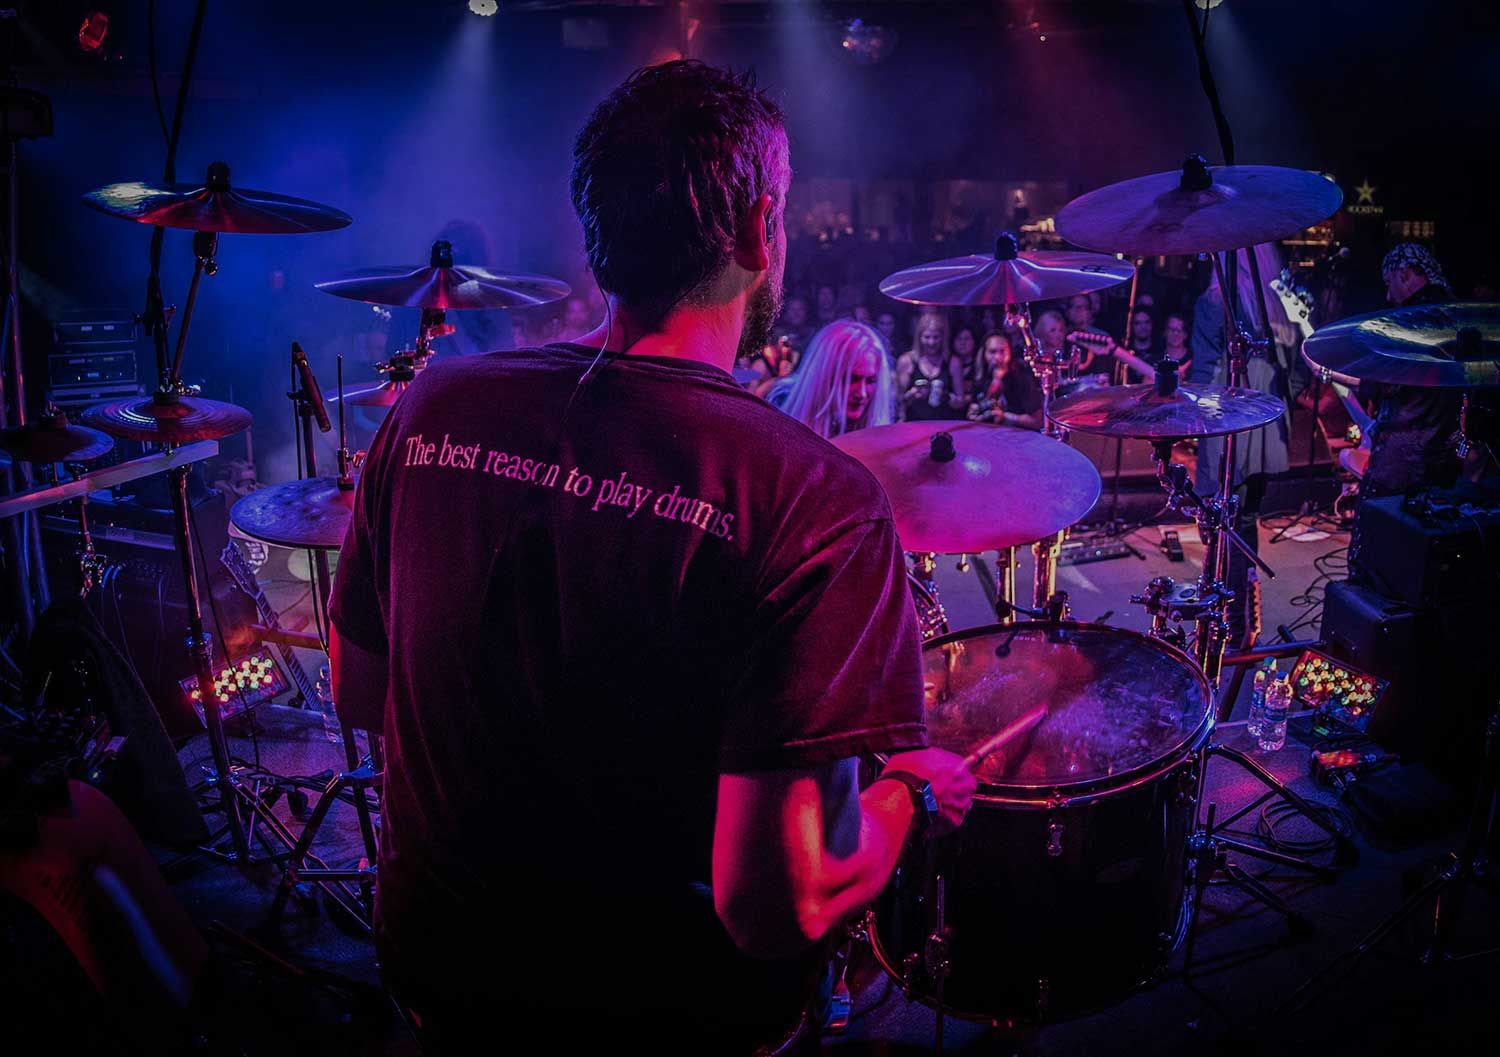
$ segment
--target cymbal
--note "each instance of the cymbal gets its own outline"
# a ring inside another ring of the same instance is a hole
[[[365,269],[314,284],[317,289],[344,298],[386,306],[460,310],[475,309],[499,309],[547,304],[567,297],[572,290],[566,282],[544,276],[515,273],[496,273],[480,267],[467,265],[433,266],[419,267],[381,267]]]
[[[911,303],[930,305],[1012,305],[1071,296],[1129,281],[1134,265],[1104,254],[1073,251],[1017,251],[1013,236],[1001,235],[994,255],[979,254],[943,260],[899,271],[881,280],[880,291],[886,296]]]
[[[1319,329],[1304,342],[1304,357],[1315,367],[1341,379],[1365,380],[1406,386],[1456,389],[1500,385],[1500,302],[1454,302],[1404,307],[1345,319]]]
[[[373,407],[390,407],[396,403],[412,383],[408,380],[391,380],[382,384],[348,392],[343,395],[343,400],[347,405]],[[328,402],[336,404],[339,400],[339,396],[329,397]]]
[[[228,166],[220,161],[210,165],[203,185],[185,183],[163,184],[127,182],[108,185],[83,195],[85,203],[103,213],[144,224],[201,231],[250,234],[294,234],[333,230],[349,225],[353,218],[338,209],[308,200],[251,189],[230,187]]]
[[[1208,166],[1196,155],[1179,171],[1160,173],[1112,184],[1088,193],[1067,204],[1056,216],[1057,232],[1076,245],[1096,250],[1146,255],[1177,255],[1224,251],[1282,239],[1330,217],[1343,201],[1339,186],[1316,172],[1269,166]]]
[[[1159,440],[1216,436],[1259,428],[1280,418],[1285,409],[1281,400],[1253,389],[1182,383],[1170,395],[1159,395],[1155,382],[1084,389],[1052,401],[1047,416],[1068,430],[1111,437]]]
[[[179,444],[231,436],[248,428],[253,420],[250,411],[236,405],[195,396],[182,395],[165,399],[158,396],[149,396],[91,406],[84,411],[82,419],[110,436],[149,443]]]
[[[865,465],[881,483],[889,498],[903,549],[922,552],[971,553],[1027,544],[1052,535],[1080,519],[1096,503],[1102,486],[1098,472],[1084,453],[1036,432],[980,423],[935,421],[896,424],[856,431],[834,438],[832,443]],[[932,456],[938,433],[951,437],[955,456],[949,461],[939,461]]]
[[[257,489],[235,502],[230,511],[232,524],[247,537],[275,546],[335,550],[341,547],[352,513],[355,497],[354,489],[341,489],[334,475],[287,482]]]
[[[111,437],[97,430],[71,424],[65,412],[58,411],[52,414],[46,414],[22,427],[0,431],[0,449],[14,461],[39,463],[84,462],[101,456],[113,448],[114,442]]]

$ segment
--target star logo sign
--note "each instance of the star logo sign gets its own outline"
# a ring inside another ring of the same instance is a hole
[[[1367,179],[1361,184],[1354,188],[1358,195],[1357,204],[1362,204],[1367,203],[1373,205],[1373,196],[1377,188],[1370,185]]]

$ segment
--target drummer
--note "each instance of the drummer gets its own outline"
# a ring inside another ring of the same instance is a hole
[[[782,111],[750,81],[695,61],[676,61],[639,70],[597,108],[577,138],[571,187],[592,270],[609,299],[607,323],[575,343],[487,356],[439,358],[395,406],[364,467],[331,605],[334,687],[341,713],[387,738],[376,945],[388,986],[420,1019],[425,1053],[467,1053],[507,1021],[555,1026],[567,1052],[592,1052],[635,1039],[651,1053],[749,1053],[805,1011],[826,940],[884,889],[913,827],[958,825],[976,786],[962,758],[926,744],[919,635],[889,501],[868,470],[732,382],[736,351],[766,342],[781,297],[790,160]],[[859,790],[858,758],[895,752],[875,782]],[[608,961],[617,969],[596,987],[579,968]]]

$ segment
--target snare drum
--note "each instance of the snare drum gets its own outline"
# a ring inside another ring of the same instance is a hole
[[[1090,624],[1037,622],[973,629],[941,637],[923,648],[930,744],[964,755],[1039,703],[1048,706],[1047,718],[1034,730],[977,765],[979,792],[961,830],[911,847],[871,913],[871,939],[882,966],[927,1004],[937,1006],[939,989],[928,941],[934,935],[940,883],[949,977],[942,983],[942,1006],[952,1015],[983,1021],[1038,1023],[1066,1018],[1116,1000],[1163,969],[1184,934],[1188,909],[1185,868],[1195,803],[1198,754],[1212,729],[1210,686],[1188,656],[1168,645],[1131,631]]]

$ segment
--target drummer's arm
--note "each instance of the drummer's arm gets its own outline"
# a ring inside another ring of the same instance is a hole
[[[857,761],[849,758],[822,767],[720,775],[713,847],[712,877],[716,912],[738,948],[757,958],[789,957],[807,948],[878,895],[895,867],[915,810],[908,788],[892,781],[877,782],[859,794]]]

